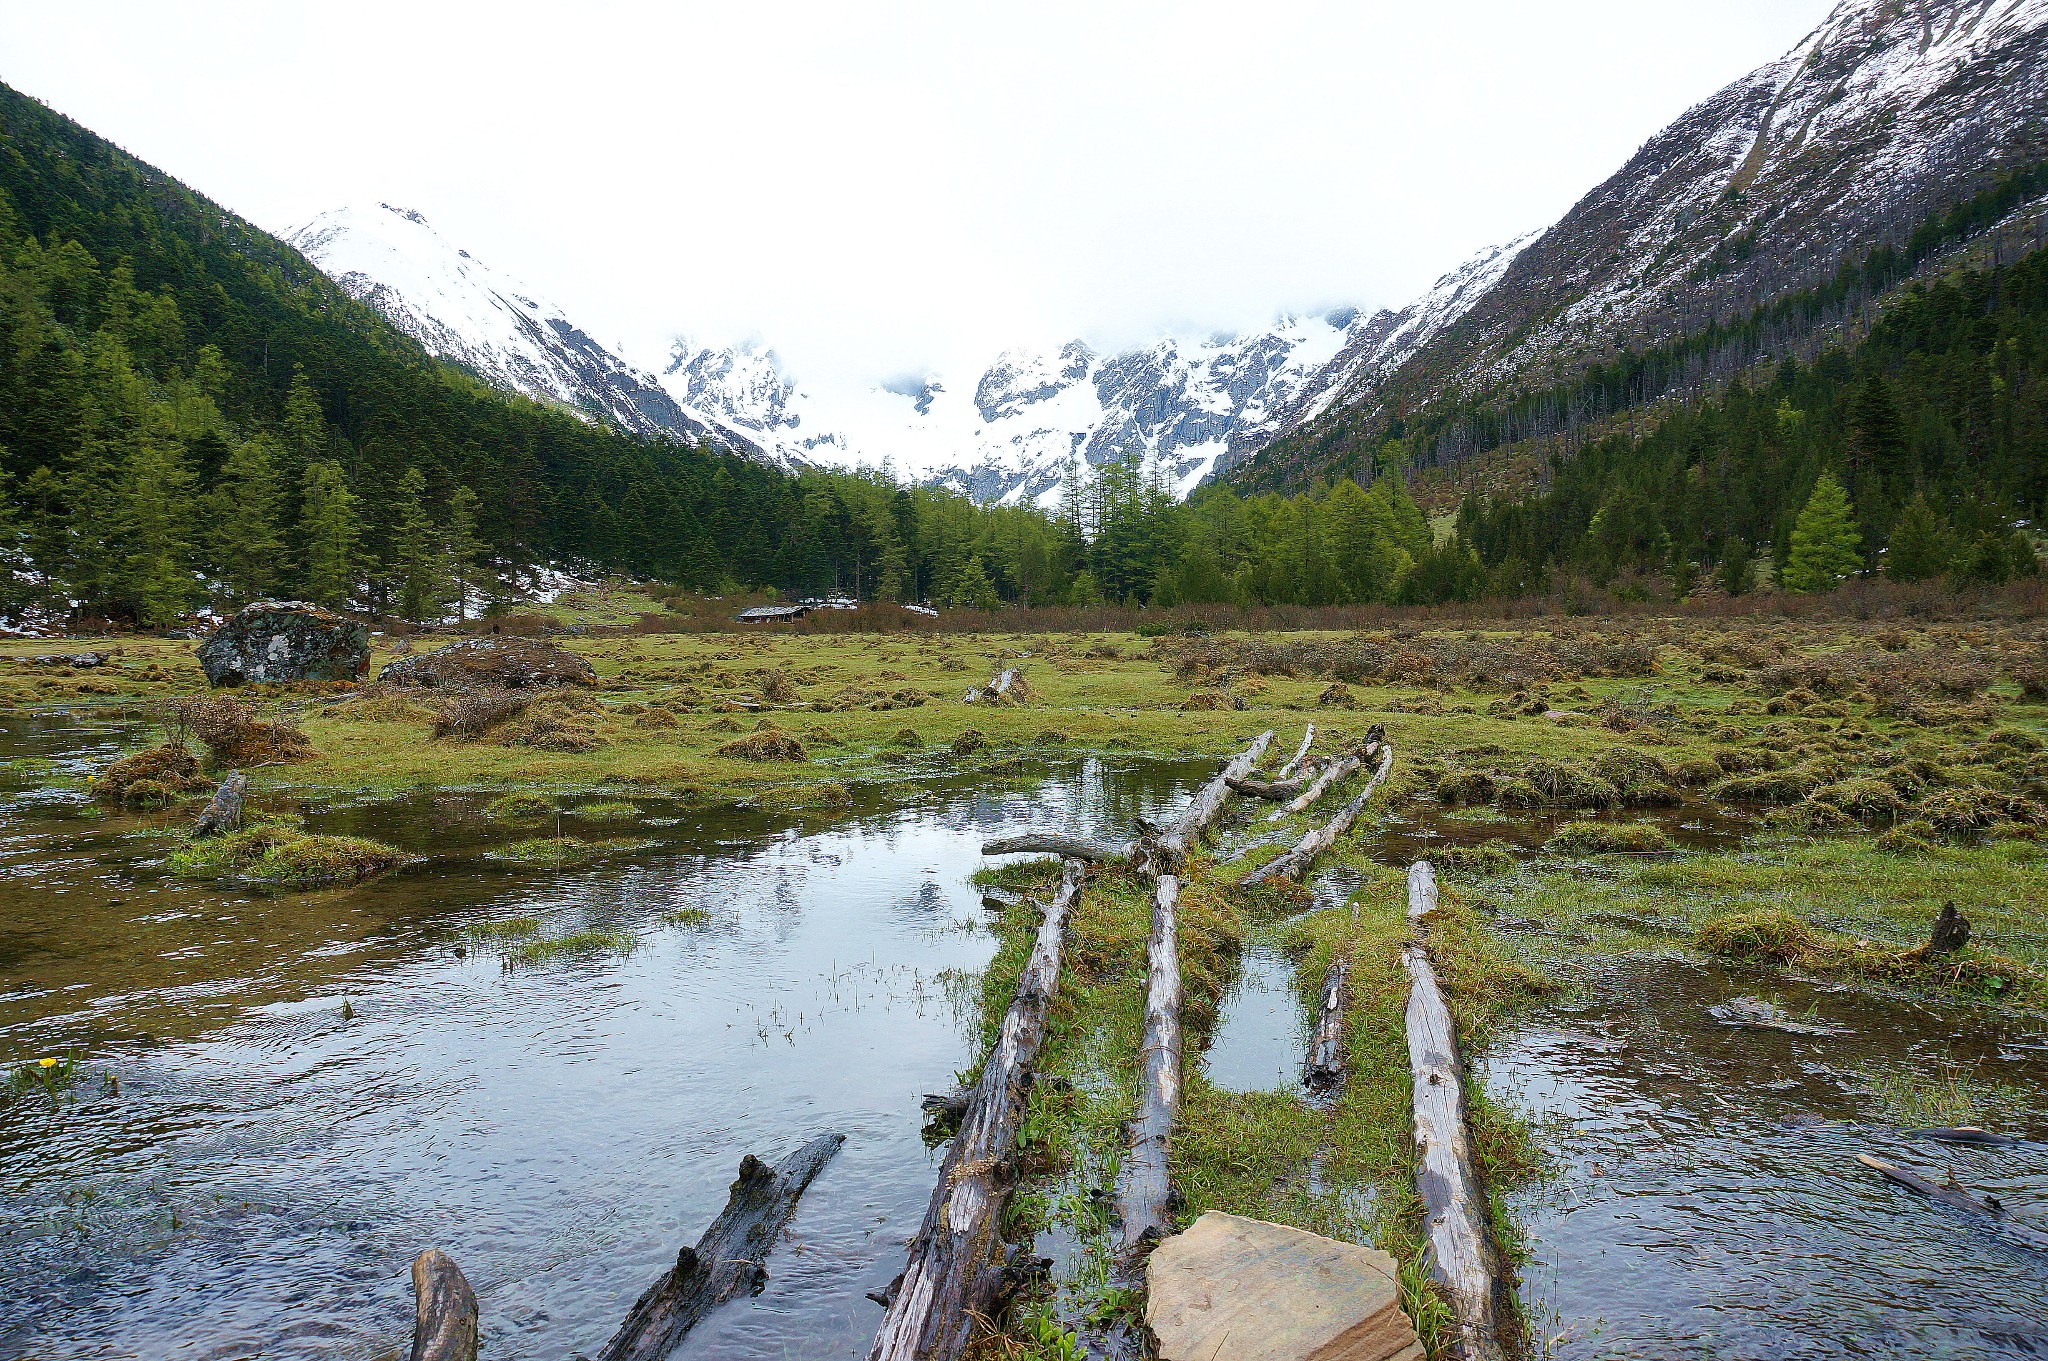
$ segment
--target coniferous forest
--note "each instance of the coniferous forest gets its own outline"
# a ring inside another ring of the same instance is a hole
[[[425,352],[286,246],[36,102],[0,86],[0,461],[9,570],[0,574],[0,606],[162,626],[194,608],[280,594],[430,618],[492,589],[505,566],[552,562],[645,575],[699,590],[766,588],[977,607],[1054,603],[1425,604],[1546,590],[1559,574],[1661,574],[1681,593],[1708,578],[1737,593],[1763,583],[1827,590],[1853,572],[1998,581],[2039,570],[2030,533],[2048,495],[2048,419],[2040,373],[2048,351],[2048,257],[1911,286],[1862,341],[1689,403],[1666,403],[1643,434],[1618,433],[1551,467],[1526,495],[1466,499],[1448,533],[1432,531],[1391,456],[1375,478],[1248,496],[1214,484],[1183,505],[1129,462],[1107,465],[1052,512],[981,506],[946,490],[898,487],[881,474],[786,473],[720,450],[624,435],[573,413],[502,394]]]

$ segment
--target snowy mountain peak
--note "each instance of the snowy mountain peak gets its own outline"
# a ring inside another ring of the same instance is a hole
[[[324,212],[289,235],[288,241],[353,297],[373,307],[432,354],[457,363],[488,383],[639,434],[707,441],[738,452],[759,453],[745,438],[678,404],[657,381],[601,346],[551,301],[446,242],[417,210],[381,203],[371,207],[343,207]]]

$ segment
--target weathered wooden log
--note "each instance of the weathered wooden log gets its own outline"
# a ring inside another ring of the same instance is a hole
[[[1133,854],[1134,865],[1142,872],[1155,877],[1175,870],[1223,808],[1231,791],[1230,780],[1245,778],[1271,744],[1275,734],[1268,729],[1224,766],[1221,771],[1198,791],[1193,800],[1163,829],[1142,839]]]
[[[1124,1255],[1128,1261],[1142,1254],[1171,1232],[1169,1157],[1172,1131],[1180,1100],[1183,1050],[1180,1016],[1183,990],[1177,951],[1177,906],[1179,879],[1171,874],[1160,874],[1155,887],[1148,955],[1147,1000],[1141,1052],[1140,1104],[1131,1128],[1130,1146],[1120,1198]]]
[[[1304,791],[1278,809],[1268,814],[1266,821],[1271,822],[1304,811],[1320,799],[1333,785],[1349,777],[1359,769],[1363,762],[1363,753],[1352,751],[1340,755],[1327,762]]]
[[[1984,1147],[2016,1147],[2028,1142],[2022,1138],[1992,1132],[1976,1126],[1961,1126],[1957,1127],[1933,1127],[1910,1130],[1909,1134],[1942,1142],[1972,1145]]]
[[[1328,1093],[1340,1086],[1344,1076],[1343,1025],[1346,991],[1347,960],[1339,955],[1332,963],[1321,992],[1321,1003],[1305,1066],[1305,1084],[1313,1092]]]
[[[870,1354],[871,1361],[951,1361],[965,1354],[978,1321],[995,1316],[1010,1264],[998,1231],[1016,1178],[1013,1161],[1049,1007],[1057,988],[1067,917],[1082,888],[1082,866],[1071,859],[1065,865],[1060,888],[1049,905],[997,1039],[968,1102],[966,1113],[944,1160],[934,1195],[910,1248],[907,1267],[890,1290],[886,1314]]]
[[[1029,686],[1024,682],[1021,670],[1013,667],[1003,669],[982,686],[970,688],[963,697],[963,703],[1002,703],[1012,699],[1020,700],[1026,697]]]
[[[772,1168],[750,1155],[744,1158],[725,1207],[694,1246],[680,1249],[675,1265],[638,1298],[619,1329],[598,1354],[598,1361],[661,1361],[714,1307],[741,1294],[758,1294],[768,1279],[764,1260],[791,1217],[803,1192],[844,1143],[843,1134],[829,1133],[809,1141]]]
[[[1290,760],[1279,770],[1277,778],[1282,781],[1287,780],[1303,762],[1313,745],[1316,729],[1314,723],[1308,723],[1301,744]]]
[[[246,776],[238,770],[230,773],[217,789],[208,804],[195,821],[191,830],[191,837],[203,839],[236,831],[242,825],[248,782]]]
[[[983,855],[1046,854],[1098,863],[1125,859],[1133,853],[1136,842],[1109,842],[1058,832],[1028,831],[985,841],[981,847]]]
[[[1932,927],[1929,941],[1907,952],[1906,957],[1910,959],[1923,959],[1953,954],[1964,948],[1970,940],[1971,925],[1968,919],[1959,912],[1952,900],[1943,905]]]
[[[456,1263],[442,1251],[430,1248],[416,1256],[411,1268],[416,1314],[410,1361],[475,1361],[478,1349],[478,1304],[473,1290]]]
[[[1293,777],[1267,782],[1250,779],[1233,779],[1227,782],[1233,791],[1246,796],[1276,802],[1291,799],[1305,787],[1311,777],[1308,772]]]
[[[1991,1220],[2003,1234],[2033,1249],[2048,1250],[2048,1233],[2009,1215],[2001,1201],[1995,1196],[1973,1192],[1953,1182],[1937,1182],[1915,1171],[1867,1154],[1857,1154],[1857,1161],[1878,1172],[1888,1180],[1912,1190],[1941,1205],[1975,1214]]]
[[[1394,753],[1391,745],[1382,743],[1379,748],[1379,760],[1377,768],[1362,790],[1343,808],[1324,824],[1307,832],[1294,848],[1245,876],[1244,883],[1255,884],[1279,877],[1299,878],[1308,871],[1316,858],[1347,833],[1391,768]]]
[[[1500,1361],[1507,1354],[1498,1335],[1497,1283],[1500,1279],[1499,1258],[1487,1230],[1487,1202],[1478,1177],[1466,1117],[1462,1066],[1458,1058],[1452,1021],[1425,946],[1420,940],[1404,949],[1403,963],[1412,980],[1405,1021],[1412,1073],[1417,1192],[1422,1200],[1431,1274],[1448,1296],[1457,1322],[1461,1349],[1466,1361]],[[1409,914],[1418,924],[1436,909],[1437,893],[1432,867],[1423,861],[1411,868]]]

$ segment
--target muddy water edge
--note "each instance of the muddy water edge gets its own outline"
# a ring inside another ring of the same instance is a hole
[[[0,814],[0,1049],[11,1064],[36,1055],[78,1055],[82,1076],[65,1100],[15,1098],[0,1120],[0,1356],[386,1357],[401,1354],[410,1323],[409,1258],[431,1244],[456,1256],[480,1291],[488,1355],[547,1358],[595,1351],[636,1296],[717,1211],[741,1153],[780,1154],[818,1131],[843,1130],[847,1146],[805,1199],[762,1298],[722,1312],[677,1354],[692,1358],[863,1356],[879,1312],[862,1295],[889,1281],[928,1198],[936,1162],[920,1135],[919,1097],[973,1062],[980,1040],[974,979],[994,948],[970,874],[986,833],[1047,817],[1101,827],[1161,814],[1210,764],[1081,759],[995,782],[934,776],[866,790],[826,820],[658,803],[564,814],[564,833],[623,839],[623,849],[576,869],[533,872],[490,858],[493,846],[532,833],[490,817],[485,795],[435,790],[378,802],[307,801],[310,829],[377,836],[422,858],[386,879],[350,890],[270,898],[185,884],[165,875],[162,818],[103,814],[85,803],[77,779],[137,737],[119,723],[43,718],[0,725],[7,786]],[[609,932],[617,948],[508,961],[507,941]]]

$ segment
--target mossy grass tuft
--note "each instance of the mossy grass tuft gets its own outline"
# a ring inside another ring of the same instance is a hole
[[[366,838],[309,833],[287,823],[266,822],[215,838],[190,842],[173,851],[167,863],[172,873],[187,879],[238,883],[273,893],[350,885],[375,878],[404,863],[409,857],[394,847]]]

